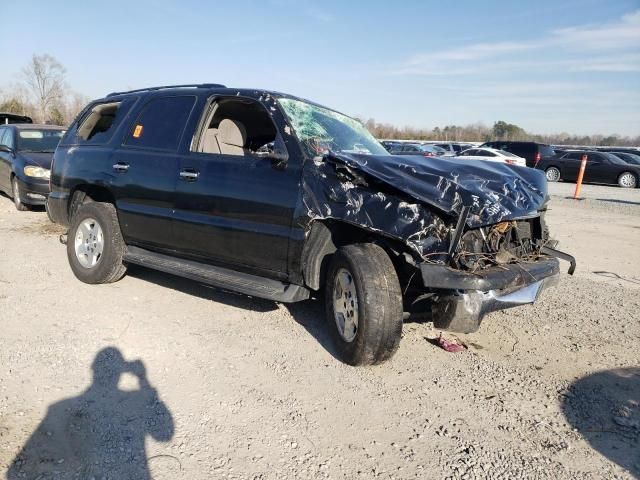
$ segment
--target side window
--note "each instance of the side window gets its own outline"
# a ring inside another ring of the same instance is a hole
[[[135,99],[130,98],[125,100],[113,102],[101,103],[90,106],[79,119],[69,130],[61,143],[66,144],[101,144],[108,143],[117,127],[125,116],[133,103]]]
[[[555,156],[556,152],[550,146],[546,145],[540,145],[540,152],[541,156],[547,157],[550,156]]]
[[[511,143],[508,143],[504,145],[500,149],[511,153],[519,156],[524,157],[526,154],[528,150],[526,146],[524,145],[515,144]]]
[[[477,155],[478,150],[476,149],[470,149],[463,152],[464,157],[465,156],[473,156]]]
[[[13,149],[15,149],[15,143],[13,133],[11,128],[5,128],[4,131],[4,135],[0,135],[0,143],[9,147]]]
[[[5,128],[0,128],[0,145],[7,145],[5,142],[4,138],[3,138],[6,133],[7,129]]]
[[[481,150],[480,153],[482,156],[489,157],[495,157],[496,155],[492,152],[485,150]]]
[[[188,119],[196,100],[196,96],[169,96],[152,99],[146,104],[134,124],[125,141],[127,145],[132,146],[173,151],[177,149]]]
[[[199,142],[193,150],[203,153],[218,154],[237,156],[250,156],[256,154],[266,154],[286,147],[279,145],[277,130],[270,115],[262,104],[252,99],[235,97],[216,99],[205,115],[205,127],[200,135]]]

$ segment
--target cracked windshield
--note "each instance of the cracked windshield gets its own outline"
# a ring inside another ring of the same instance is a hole
[[[282,98],[278,100],[290,120],[297,135],[307,155],[314,157],[320,156],[330,151],[340,153],[353,153],[387,155],[388,153],[360,122],[337,112],[298,100]]]

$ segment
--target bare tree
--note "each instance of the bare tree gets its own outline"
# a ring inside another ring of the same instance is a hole
[[[65,80],[66,69],[55,58],[47,54],[39,55],[34,54],[30,62],[22,71],[25,83],[35,98],[35,102],[38,109],[39,120],[46,121],[51,107],[62,100],[66,89]]]

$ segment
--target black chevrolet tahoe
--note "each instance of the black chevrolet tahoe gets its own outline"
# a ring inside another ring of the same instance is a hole
[[[544,172],[503,164],[389,154],[358,121],[328,108],[289,95],[261,90],[227,88],[217,83],[150,88],[110,94],[89,104],[71,125],[55,152],[47,208],[51,220],[70,227],[63,239],[72,271],[81,281],[94,284],[118,281],[133,263],[241,293],[282,302],[295,302],[323,294],[328,325],[342,359],[352,365],[379,363],[391,357],[400,343],[403,320],[415,315],[432,320],[437,328],[463,332],[474,332],[487,312],[534,302],[541,291],[559,277],[558,257],[573,262],[573,258],[554,249],[543,219],[548,194]]]

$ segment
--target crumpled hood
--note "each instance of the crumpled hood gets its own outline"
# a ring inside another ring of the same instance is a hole
[[[530,168],[513,166],[501,163],[472,160],[457,160],[450,158],[427,157],[413,156],[330,153],[325,156],[325,161],[346,166],[353,170],[360,171],[399,190],[421,202],[431,205],[449,214],[459,214],[463,206],[471,206],[471,211],[467,223],[471,228],[498,223],[504,220],[508,220],[536,215],[546,202],[547,194],[547,183],[543,172]]]
[[[46,169],[50,169],[54,153],[32,152],[17,152],[24,160],[26,165],[38,166]]]

